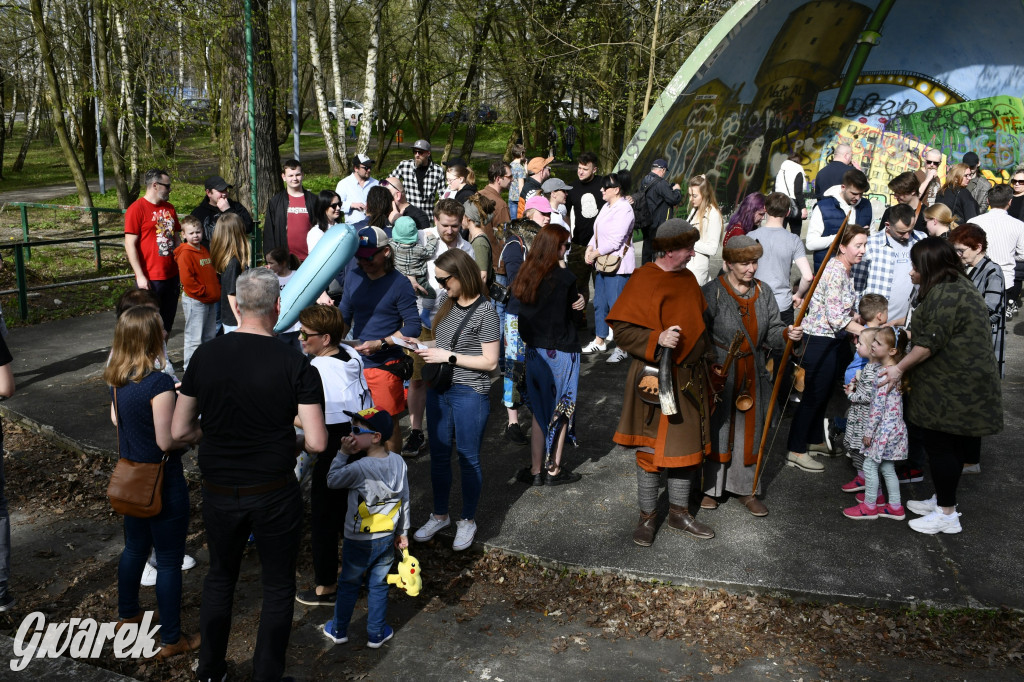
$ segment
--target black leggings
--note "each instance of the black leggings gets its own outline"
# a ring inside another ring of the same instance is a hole
[[[343,534],[345,518],[347,511],[348,489],[332,489],[327,486],[327,475],[340,445],[341,439],[351,431],[350,423],[328,425],[329,440],[327,448],[318,457],[313,469],[311,483],[311,545],[316,586],[332,586],[337,584],[339,566],[338,547]]]
[[[958,435],[922,427],[919,431],[924,448],[928,455],[938,505],[942,507],[952,507],[956,505],[956,491],[964,464],[972,460],[977,462],[980,455],[981,437]]]
[[[788,440],[788,448],[791,452],[806,453],[809,443],[817,444],[824,441],[823,421],[834,386],[839,366],[839,356],[843,344],[849,344],[846,339],[808,335],[804,346],[802,366],[805,370],[805,384],[799,407],[792,420]]]

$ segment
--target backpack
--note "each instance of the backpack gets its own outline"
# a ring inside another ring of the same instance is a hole
[[[643,188],[631,196],[633,200],[634,224],[634,241],[637,241],[635,232],[639,231],[645,236],[650,230],[653,223],[653,217],[647,199],[647,193],[659,180],[655,180]]]

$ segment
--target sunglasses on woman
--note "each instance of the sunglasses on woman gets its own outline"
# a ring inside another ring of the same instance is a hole
[[[436,280],[441,287],[447,289],[447,284],[450,279],[452,279],[453,275],[449,275],[442,277],[436,277]]]
[[[324,335],[323,333],[309,332],[300,329],[298,333],[299,338],[303,341],[307,341],[311,337],[320,336]]]

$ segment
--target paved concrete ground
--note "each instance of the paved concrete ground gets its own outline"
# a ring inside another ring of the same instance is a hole
[[[841,510],[853,500],[838,489],[853,474],[847,458],[827,459],[824,474],[808,474],[782,465],[788,420],[784,420],[771,449],[765,471],[767,518],[753,518],[734,499],[715,511],[698,514],[718,533],[714,541],[698,542],[663,525],[652,548],[639,549],[629,539],[636,520],[634,461],[630,453],[610,442],[621,406],[626,364],[608,365],[602,356],[583,360],[578,411],[579,448],[567,448],[567,464],[585,476],[579,484],[553,488],[531,488],[513,481],[516,470],[527,463],[528,447],[516,448],[499,437],[505,423],[495,387],[483,455],[484,491],[478,516],[478,543],[558,563],[660,579],[688,585],[723,586],[733,590],[778,591],[807,598],[875,603],[926,603],[951,606],[1024,608],[1024,585],[1020,584],[1019,557],[1024,555],[1024,535],[1015,520],[1024,517],[1023,475],[1017,461],[1023,439],[1021,418],[1024,320],[1010,323],[1004,393],[1006,429],[983,443],[982,475],[963,478],[959,494],[964,532],[958,535],[922,536],[896,521],[854,522],[842,518]],[[101,374],[112,337],[112,312],[12,330],[8,340],[14,355],[18,394],[1,404],[4,412],[24,420],[83,450],[115,452],[116,442]],[[409,463],[414,526],[424,522],[431,509],[428,456]],[[933,492],[927,482],[903,488],[904,498],[925,498]],[[181,358],[180,315],[170,342],[173,359]],[[458,484],[452,498],[452,512],[459,513]]]

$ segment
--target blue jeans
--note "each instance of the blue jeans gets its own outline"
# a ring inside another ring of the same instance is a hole
[[[609,328],[605,320],[611,308],[621,293],[629,276],[625,275],[611,275],[596,273],[595,279],[594,312],[596,336],[606,339],[609,333]]]
[[[517,220],[518,202],[518,198],[514,201],[509,200],[508,207],[510,215],[510,220]],[[515,182],[515,180],[512,181]]]
[[[203,515],[210,557],[210,568],[204,581],[200,614],[201,649],[196,677],[221,679],[226,671],[225,657],[231,626],[234,591],[250,531],[255,535],[261,566],[262,605],[253,658],[253,680],[280,680],[283,674],[294,611],[296,563],[302,532],[303,503],[297,480],[293,480],[285,487],[262,494],[235,497],[203,491]]]
[[[336,635],[347,634],[357,598],[365,577],[368,591],[367,604],[367,635],[372,638],[378,638],[382,635],[386,622],[389,585],[386,577],[394,561],[394,543],[396,537],[392,534],[385,537],[365,541],[345,539],[343,544],[342,569],[337,581],[338,585],[334,614],[334,629]]]
[[[157,563],[156,599],[160,615],[160,636],[164,645],[177,642],[180,635],[180,612],[182,588],[181,569],[189,520],[189,497],[180,457],[170,457],[165,466],[161,513],[151,518],[124,517],[125,547],[118,564],[118,610],[120,618],[130,618],[140,614],[139,594],[140,582],[151,548],[155,548]]]
[[[453,443],[457,450],[461,472],[462,492],[462,519],[474,520],[482,486],[482,475],[479,458],[484,433],[489,412],[489,398],[467,386],[456,384],[444,393],[438,393],[431,388],[427,390],[426,405],[431,463],[431,475],[433,494],[433,513],[437,516],[447,516],[449,512],[449,500],[452,481],[451,452]]]
[[[183,293],[181,300],[185,320],[184,337],[184,371],[187,370],[189,360],[198,346],[215,338],[217,329],[216,310],[214,304],[205,304],[184,294]]]

